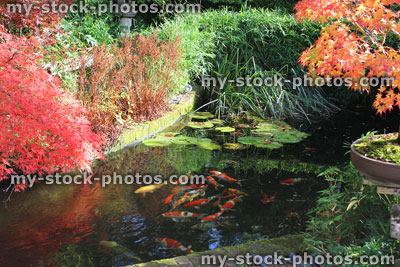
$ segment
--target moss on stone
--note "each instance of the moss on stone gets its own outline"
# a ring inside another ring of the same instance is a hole
[[[155,120],[136,124],[122,132],[122,133],[118,139],[117,144],[113,147],[108,149],[106,153],[112,153],[139,142],[155,134],[164,130],[164,129],[178,121],[180,117],[193,110],[195,99],[195,92],[191,92],[183,97],[180,103],[172,107],[172,110],[168,112],[161,117]]]
[[[397,164],[400,164],[400,144],[397,142],[398,134],[385,134],[383,135],[371,135],[362,139],[354,145],[354,148],[360,153],[370,158],[380,160]]]

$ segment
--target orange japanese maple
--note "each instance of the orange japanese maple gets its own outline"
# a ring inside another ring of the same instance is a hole
[[[360,82],[362,78],[393,78],[391,86],[384,85],[380,88],[373,105],[379,115],[392,110],[396,106],[400,109],[400,93],[399,89],[400,67],[400,55],[398,50],[385,45],[388,35],[394,35],[399,39],[400,33],[399,12],[394,11],[393,5],[400,5],[400,0],[301,0],[295,7],[297,20],[303,21],[307,19],[323,23],[323,28],[320,37],[313,46],[303,52],[299,60],[303,66],[307,66],[311,74],[317,76],[328,76],[338,78],[351,78],[350,89],[370,92],[370,86]]]

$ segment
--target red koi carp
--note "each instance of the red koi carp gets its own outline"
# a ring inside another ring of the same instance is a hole
[[[157,238],[156,240],[163,246],[166,248],[170,248],[179,250],[181,251],[190,253],[193,252],[188,246],[188,248],[184,246],[180,243],[172,239],[168,238]]]

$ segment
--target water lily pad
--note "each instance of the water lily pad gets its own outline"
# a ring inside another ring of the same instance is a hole
[[[267,141],[254,145],[259,148],[276,149],[283,147],[283,144],[276,142],[274,142]]]
[[[205,144],[212,143],[212,140],[208,138],[199,138],[197,141],[198,144]]]
[[[198,139],[194,137],[180,136],[172,138],[171,137],[171,141],[173,144],[180,145],[194,145],[198,144]]]
[[[189,122],[188,125],[189,127],[197,129],[205,129],[214,127],[214,124],[210,122]]]
[[[255,130],[253,131],[273,131],[280,130],[279,125],[269,122],[266,122],[258,124]]]
[[[143,143],[145,145],[151,147],[163,147],[168,146],[172,144],[171,139],[166,137],[155,137],[157,138],[148,139],[144,140]]]
[[[217,131],[221,131],[219,132],[227,133],[234,132],[235,130],[235,128],[229,127],[218,127],[214,129]]]
[[[238,142],[242,144],[249,145],[254,145],[259,144],[263,142],[264,142],[264,138],[252,136],[245,136],[247,137],[242,137],[238,138]]]
[[[310,136],[310,134],[299,131],[295,129],[292,131],[294,135],[295,135],[299,138],[302,139],[306,138]]]
[[[282,143],[298,143],[302,140],[295,135],[285,134],[280,134],[282,135],[277,135],[273,137],[273,140]]]
[[[165,132],[157,134],[157,136],[162,137],[169,137],[167,138],[171,137],[174,137],[178,135],[179,134],[181,133],[171,132]]]
[[[214,150],[221,149],[221,146],[217,144],[213,143],[201,143],[203,144],[199,144],[198,146],[203,149],[210,150]]]
[[[224,124],[226,122],[224,120],[218,119],[215,119],[208,121],[216,125]]]
[[[195,119],[207,119],[214,118],[214,115],[209,112],[195,112],[197,113],[192,113],[190,116]]]
[[[247,148],[247,146],[243,144],[239,143],[227,143],[222,146],[226,149],[233,150],[242,150]]]

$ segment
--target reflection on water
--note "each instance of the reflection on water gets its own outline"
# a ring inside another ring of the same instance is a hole
[[[307,211],[315,204],[316,192],[326,185],[315,175],[327,166],[341,164],[349,160],[342,154],[347,150],[342,147],[343,140],[359,137],[364,130],[349,132],[350,122],[348,127],[341,125],[340,129],[346,129],[346,134],[323,129],[301,144],[289,145],[281,150],[270,153],[264,150],[253,148],[242,151],[210,151],[192,147],[173,146],[162,148],[133,147],[112,155],[96,167],[96,177],[115,172],[121,175],[133,174],[150,175],[161,174],[165,177],[184,174],[190,171],[197,174],[205,174],[211,170],[223,171],[232,177],[241,179],[244,186],[240,189],[250,195],[236,205],[233,211],[226,214],[233,218],[217,227],[202,231],[191,229],[194,223],[186,222],[176,223],[159,216],[170,209],[161,201],[170,194],[172,186],[166,186],[153,193],[144,196],[132,193],[140,186],[136,185],[109,185],[104,188],[98,185],[38,185],[22,194],[14,194],[6,206],[0,204],[0,266],[107,266],[114,265],[119,266],[178,255],[173,251],[163,249],[154,239],[167,237],[174,239],[185,245],[193,245],[193,250],[198,251],[240,243],[250,240],[293,234],[304,230]],[[283,186],[278,182],[288,178],[306,178],[306,180],[294,186]],[[264,206],[260,200],[262,191],[269,195],[277,193],[275,201]],[[207,207],[200,212],[210,214],[213,207]],[[333,127],[330,120],[327,127]]]

